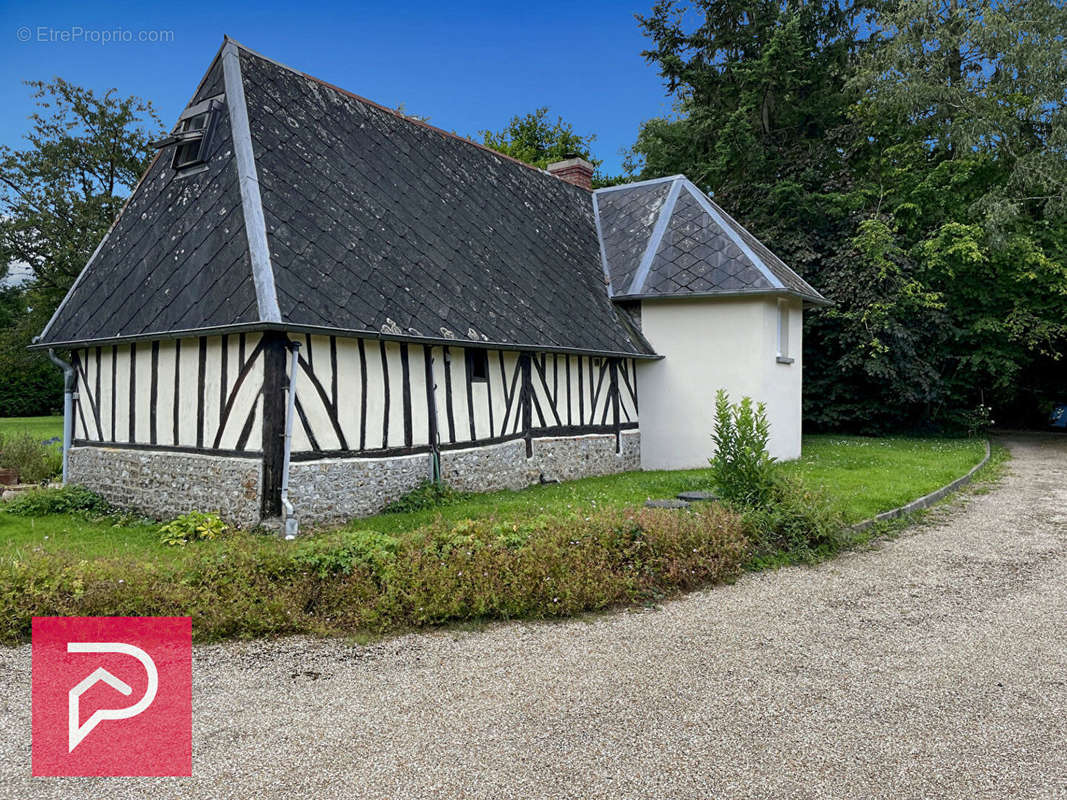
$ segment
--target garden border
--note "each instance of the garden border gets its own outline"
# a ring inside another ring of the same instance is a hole
[[[850,530],[854,532],[861,532],[868,529],[878,523],[896,519],[920,510],[928,508],[955,491],[967,485],[973,480],[976,473],[987,464],[991,456],[991,448],[990,441],[987,437],[984,441],[985,449],[985,454],[982,460],[961,477],[932,492],[906,504],[879,514],[850,526]]]

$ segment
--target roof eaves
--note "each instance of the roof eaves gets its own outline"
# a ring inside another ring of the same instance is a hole
[[[244,91],[237,43],[227,37],[222,54],[226,100],[228,106],[242,208],[259,316],[263,322],[280,322],[281,318],[266,232],[266,227]]]
[[[651,268],[652,263],[658,250],[672,215],[685,178],[674,178],[651,234],[647,246],[627,292],[631,295],[640,293],[644,286]]]
[[[812,306],[832,306],[833,302],[817,294],[813,295],[801,292],[788,287],[782,288],[766,288],[723,290],[715,290],[700,292],[655,293],[617,295],[612,299],[616,302],[635,301],[656,301],[713,299],[720,298],[726,299],[733,298],[759,296],[785,296],[797,298]]]
[[[638,335],[634,352],[602,349],[543,345],[530,343],[518,343],[438,337],[386,334],[379,331],[337,328],[328,326],[304,325],[285,322],[253,322],[169,331],[149,332],[128,335],[32,344],[28,349],[39,350],[49,348],[72,349],[144,341],[175,339],[228,334],[273,331],[341,336],[342,337],[510,351],[564,353],[605,357],[618,357],[642,359],[660,359],[642,335]],[[647,352],[641,352],[641,348],[647,348]]]

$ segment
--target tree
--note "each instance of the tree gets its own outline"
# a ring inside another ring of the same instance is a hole
[[[656,65],[677,102],[677,115],[643,125],[629,163],[642,178],[682,172],[692,177],[836,304],[806,317],[805,417],[814,427],[868,430],[950,424],[980,402],[994,402],[1034,421],[1039,404],[1067,386],[1059,363],[1067,340],[1064,197],[1067,185],[1063,108],[1067,74],[1066,18],[1063,4],[1024,0],[931,0],[889,4],[762,2],[755,5],[702,0],[686,4],[665,0],[639,21],[653,44],[644,55]]]
[[[583,135],[577,134],[571,125],[558,116],[554,123],[548,118],[549,108],[541,107],[528,114],[513,116],[504,129],[498,132],[484,131],[479,132],[484,144],[492,149],[516,159],[543,169],[551,163],[578,156],[590,161],[597,170],[603,161],[591,156],[591,147],[596,138],[595,134]]]
[[[26,286],[5,293],[4,318],[0,323],[0,374],[5,375],[5,388],[0,399],[0,414],[46,413],[56,407],[62,384],[58,371],[41,356],[25,351],[33,336],[40,332],[120,210],[125,198],[149,165],[152,153],[150,142],[160,136],[161,125],[150,103],[135,97],[120,99],[114,89],[101,95],[58,78],[50,82],[28,81],[37,104],[24,150],[0,146],[0,265],[5,274],[14,263],[28,264],[34,276]]]
[[[29,147],[19,150],[0,146],[0,263],[22,262],[32,267],[37,291],[58,303],[120,210],[123,201],[148,166],[151,153],[150,142],[160,136],[161,124],[150,104],[135,97],[119,99],[114,89],[100,95],[57,78],[51,82],[27,81],[39,108],[30,118],[33,126],[26,137]]]
[[[1067,263],[1064,259],[1064,214],[1067,204],[1067,46],[1061,33],[1067,28],[1067,7],[1039,0],[921,0],[890,7],[874,16],[881,33],[879,45],[861,63],[850,84],[861,96],[852,113],[864,136],[877,145],[855,169],[863,171],[865,185],[855,193],[868,231],[889,242],[914,283],[912,297],[924,297],[939,309],[936,328],[902,304],[893,310],[894,324],[907,327],[926,353],[925,367],[933,374],[922,407],[923,417],[934,422],[960,415],[980,403],[992,402],[1015,412],[1015,422],[1038,422],[1041,404],[1067,388],[1067,381],[1045,380],[1027,388],[1030,398],[1020,397],[1023,375],[1053,375],[1067,344]],[[864,307],[841,309],[841,317],[857,327]],[[859,241],[861,255],[871,256]]]

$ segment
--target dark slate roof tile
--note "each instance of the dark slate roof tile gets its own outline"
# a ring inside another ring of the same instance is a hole
[[[91,263],[83,273],[42,337],[42,344],[116,338],[173,330],[250,323],[258,320],[252,278],[228,117],[221,113],[205,171],[178,178],[171,166],[172,149],[163,149],[150,166]],[[222,93],[222,71],[216,58],[193,102]],[[222,276],[226,272],[227,303],[205,303],[198,287],[213,286]]]
[[[661,208],[666,200],[671,185],[666,180],[627,187],[618,187],[598,192],[596,196],[604,254],[610,267],[611,289],[614,294],[626,294],[650,239]]]
[[[294,324],[321,324],[305,319],[310,308],[338,329],[379,331],[391,321],[403,331],[438,337],[443,328],[465,338],[470,327],[490,341],[536,347],[643,353],[648,346],[633,339],[619,320],[604,288],[590,195],[557,179],[401,117],[243,50],[240,58],[253,138],[283,319]],[[330,287],[323,276],[358,289],[346,297]],[[318,240],[312,248],[299,239]]]
[[[663,296],[747,291],[792,293],[813,302],[823,302],[823,298],[754,237],[681,175],[629,187],[606,189],[597,192],[597,209],[614,296]],[[653,258],[643,267],[642,260],[648,240],[657,236]],[[639,286],[633,286],[635,275],[644,275]]]

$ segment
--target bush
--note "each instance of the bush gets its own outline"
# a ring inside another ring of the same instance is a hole
[[[354,568],[365,569],[384,575],[390,562],[394,558],[399,546],[399,538],[372,531],[343,531],[338,533],[311,538],[297,544],[294,558],[297,564],[323,579],[333,576],[350,574]]]
[[[775,460],[768,453],[769,425],[764,402],[754,405],[751,397],[744,397],[740,403],[731,405],[726,391],[721,389],[716,392],[716,422],[712,438],[716,446],[715,456],[709,460],[713,480],[723,500],[743,507],[762,507],[770,501],[775,481]]]
[[[160,543],[171,546],[183,546],[191,542],[197,541],[214,540],[226,532],[228,527],[217,514],[193,511],[182,515],[160,527]]]
[[[737,576],[750,551],[740,517],[718,505],[706,505],[681,511],[658,509],[599,512],[590,516],[541,520],[518,544],[515,527],[492,519],[437,522],[395,537],[371,531],[341,531],[290,543],[237,531],[212,548],[185,548],[162,560],[122,557],[83,561],[61,550],[38,552],[28,558],[0,559],[0,642],[27,638],[33,615],[191,615],[197,639],[292,633],[388,632],[463,620],[557,617],[629,603],[650,603],[671,594]]]
[[[33,517],[51,514],[76,514],[92,517],[98,517],[113,513],[113,507],[100,496],[82,486],[70,485],[61,487],[34,489],[23,492],[16,498],[4,504],[3,508],[9,513],[21,516]]]
[[[841,535],[845,528],[845,522],[840,512],[836,511],[823,493],[805,487],[798,479],[778,475],[773,485],[770,501],[762,507],[746,509],[743,513],[745,530],[753,544],[755,565],[760,566],[768,562],[797,561],[811,562],[836,550],[841,541]]]
[[[459,491],[442,483],[425,481],[416,488],[384,507],[380,513],[402,513],[426,510],[458,502],[469,499],[470,493]]]
[[[38,483],[54,478],[62,473],[62,452],[59,447],[44,444],[28,434],[0,436],[0,467],[17,470],[21,483]]]

